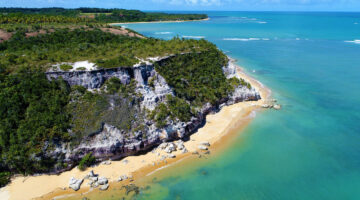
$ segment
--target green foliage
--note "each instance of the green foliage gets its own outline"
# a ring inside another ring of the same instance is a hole
[[[241,83],[239,79],[235,77],[231,78],[229,80],[230,85],[234,88],[238,87]]]
[[[33,14],[13,13],[9,14],[0,14],[0,24],[39,24],[60,23],[67,23],[74,24],[86,22],[96,22],[92,19],[88,18],[72,17],[57,15]]]
[[[9,172],[0,172],[0,188],[6,185],[10,182],[11,173]]]
[[[170,95],[168,95],[167,98],[167,102],[168,108],[171,114],[170,116],[174,119],[176,118],[184,122],[186,122],[190,120],[192,115],[191,112],[190,105],[183,99],[177,98],[179,97],[174,97]]]
[[[105,92],[94,93],[84,90],[83,87],[74,87],[71,93],[72,102],[67,107],[67,112],[72,113],[72,118],[71,127],[74,134],[72,142],[76,144],[82,140],[83,138],[100,131],[104,123],[110,124],[122,130],[130,131],[134,128],[138,127],[141,123],[142,114],[138,105],[137,104],[137,99],[135,93],[135,82],[131,80],[130,84],[126,85],[121,84],[120,80],[114,77],[106,81],[105,86],[107,88]]]
[[[133,65],[137,62],[137,59],[129,57],[126,57],[121,55],[115,58],[104,60],[100,59],[96,62],[99,67],[104,68],[114,68],[124,66],[124,67],[127,66],[129,67]]]
[[[91,8],[66,9],[62,8],[0,8],[0,24],[13,24],[17,23],[28,24],[55,23],[70,23],[74,24],[84,22],[138,22],[142,21],[146,22],[151,21],[168,21],[191,20],[198,20],[207,18],[207,14],[173,14],[149,12],[145,13],[138,10],[113,9]]]
[[[167,107],[166,104],[162,103],[160,103],[154,111],[153,109],[151,116],[156,122],[156,126],[159,128],[163,128],[166,124],[166,120],[167,118],[170,114],[170,112]]]
[[[92,30],[74,29],[76,30],[64,29],[60,29],[52,33],[27,38],[23,32],[17,32],[11,39],[0,44],[0,65],[2,64],[10,67],[13,69],[22,66],[40,66],[47,68],[52,64],[64,62],[75,62],[81,60],[88,60],[96,63],[101,67],[107,68],[123,66],[131,66],[139,62],[137,58],[145,59],[149,57],[164,56],[172,54],[176,54],[190,52],[195,49],[200,52],[217,47],[204,40],[187,40],[176,38],[167,41],[152,38],[146,39],[116,35],[104,32],[98,29]]]
[[[62,64],[61,66],[60,64],[60,69],[64,71],[68,71],[74,68],[70,65],[66,64]]]
[[[154,110],[150,112],[148,110],[148,118],[153,120],[156,122],[156,126],[159,128],[163,128],[166,124],[166,120],[169,116],[172,120],[178,119],[185,122],[190,120],[192,115],[191,111],[190,106],[186,101],[177,97],[173,97],[172,95],[168,95],[166,101],[166,103],[162,103],[157,106]]]
[[[214,47],[206,52],[186,54],[177,56],[156,66],[156,70],[165,78],[167,82],[174,90],[177,97],[189,101],[191,106],[201,106],[205,103],[209,102],[214,105],[219,100],[226,97],[232,90],[232,88],[222,71],[222,67],[226,64],[227,60],[226,56]]]
[[[43,151],[51,147],[52,143],[60,140],[65,141],[70,139],[68,132],[70,116],[66,113],[64,109],[69,100],[68,96],[69,92],[67,85],[62,81],[52,81],[50,82],[46,79],[45,74],[38,70],[32,70],[24,69],[15,74],[1,74],[0,79],[0,139],[1,165],[6,165],[9,169],[24,173],[29,173],[35,170],[40,171],[44,171],[53,164],[51,159],[42,159],[38,160],[36,157],[41,155]]]
[[[154,80],[155,82],[154,77],[152,77],[148,79],[148,85],[152,88],[154,88],[155,87],[154,82]]]
[[[195,20],[206,19],[208,15],[202,14],[175,14],[159,13],[149,12],[147,13],[136,10],[114,9],[112,9],[110,14],[101,13],[96,15],[95,19],[98,21],[105,22],[140,22],[145,21],[143,22],[158,21],[170,21],[191,20]]]
[[[115,78],[117,77],[114,77],[110,78],[110,79],[106,81],[105,85],[108,92],[108,93],[113,94],[119,91],[122,86],[122,84],[120,80],[121,79]]]
[[[253,88],[252,87],[251,84],[245,81],[244,79],[240,78],[240,84],[247,87],[249,89]]]
[[[79,163],[78,168],[80,168],[78,169],[82,171],[86,170],[87,167],[89,167],[96,162],[96,158],[91,154],[93,153],[89,153],[87,154],[83,157]]]

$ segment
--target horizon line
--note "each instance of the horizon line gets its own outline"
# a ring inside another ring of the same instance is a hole
[[[19,7],[9,6],[11,7],[5,6],[1,6],[0,8],[15,8],[32,9],[53,8],[73,9],[86,8],[90,8],[111,9],[116,9],[133,10],[137,10],[147,12],[168,12],[166,11],[173,12],[310,12],[339,12],[356,13],[360,13],[360,9],[359,11],[345,10],[212,10],[214,9],[206,10],[166,10],[168,9],[160,10],[154,10],[140,9],[130,8],[102,7],[88,7],[84,6],[76,7],[59,7],[55,6],[35,7]]]

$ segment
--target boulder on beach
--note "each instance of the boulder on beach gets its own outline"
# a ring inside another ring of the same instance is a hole
[[[184,142],[180,140],[175,142],[176,148],[178,150],[183,150],[185,148],[184,143]]]
[[[104,184],[106,185],[102,185],[99,189],[103,191],[108,189],[109,188],[109,184]]]
[[[168,157],[170,158],[174,158],[177,157],[173,154],[169,154]]]
[[[182,149],[181,153],[182,152],[184,154],[188,152],[188,151],[186,148]]]
[[[75,191],[79,190],[82,183],[83,183],[83,179],[76,179],[73,177],[71,177],[69,183],[69,187]]]
[[[168,145],[167,143],[163,143],[159,145],[160,150],[161,149],[165,149]]]
[[[127,180],[128,179],[127,175],[123,175],[120,177],[124,180]]]
[[[94,176],[95,177],[89,177],[89,179],[93,182],[94,182],[98,181],[98,177]]]
[[[95,175],[92,169],[88,174],[89,177],[94,177]]]
[[[203,145],[199,145],[198,148],[198,149],[203,150],[208,150],[208,147]]]
[[[176,149],[176,148],[174,144],[173,143],[169,143],[165,149],[163,150],[167,153],[170,153],[177,150]]]
[[[98,182],[100,185],[104,185],[108,183],[108,179],[104,177],[100,177],[98,180]]]
[[[200,142],[199,145],[208,146],[209,148],[210,144],[210,143],[206,141],[202,141],[204,142]]]
[[[99,183],[98,182],[94,182],[92,185],[93,188],[97,188],[99,185]]]
[[[102,165],[110,165],[112,163],[110,162],[112,161],[109,160],[101,162]]]

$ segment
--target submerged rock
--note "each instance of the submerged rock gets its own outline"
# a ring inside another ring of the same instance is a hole
[[[273,108],[277,110],[280,110],[281,109],[281,105],[277,104],[276,105],[275,104]]]

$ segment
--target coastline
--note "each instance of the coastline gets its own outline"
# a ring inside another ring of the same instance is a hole
[[[271,92],[268,88],[264,87],[260,82],[247,75],[241,67],[237,66],[237,72],[239,76],[249,82],[260,94],[262,99],[257,101],[240,102],[233,105],[224,107],[217,113],[206,116],[206,125],[190,136],[190,140],[183,143],[189,152],[184,154],[179,151],[173,153],[177,157],[168,159],[166,163],[160,160],[162,155],[167,154],[162,151],[156,150],[161,155],[151,152],[141,155],[127,157],[119,161],[112,161],[110,165],[100,165],[89,168],[83,172],[75,168],[70,171],[65,172],[59,175],[45,175],[25,177],[20,176],[13,178],[11,183],[0,190],[0,199],[25,199],[24,196],[26,193],[26,199],[51,199],[55,197],[73,195],[79,195],[89,192],[89,187],[86,180],[82,185],[82,188],[76,192],[68,188],[68,184],[70,177],[81,178],[85,177],[91,169],[96,173],[109,179],[111,188],[111,184],[127,184],[130,180],[115,183],[119,176],[124,175],[133,176],[136,181],[140,177],[155,173],[175,163],[186,163],[182,160],[192,157],[192,152],[197,151],[199,143],[203,141],[208,141],[211,145],[209,150],[215,152],[224,147],[223,142],[230,133],[245,127],[254,117],[253,113],[258,110],[262,109],[262,105],[266,104]],[[236,65],[235,61],[231,59],[231,64]],[[124,160],[129,161],[125,164]],[[98,191],[96,188],[94,191]]]
[[[185,22],[200,21],[207,21],[211,19],[209,17],[205,19],[195,20],[186,20],[170,21],[158,21],[142,22],[128,22],[120,23],[122,22],[116,23],[109,23],[109,25],[114,25],[129,24],[138,24],[153,23],[180,23]]]

